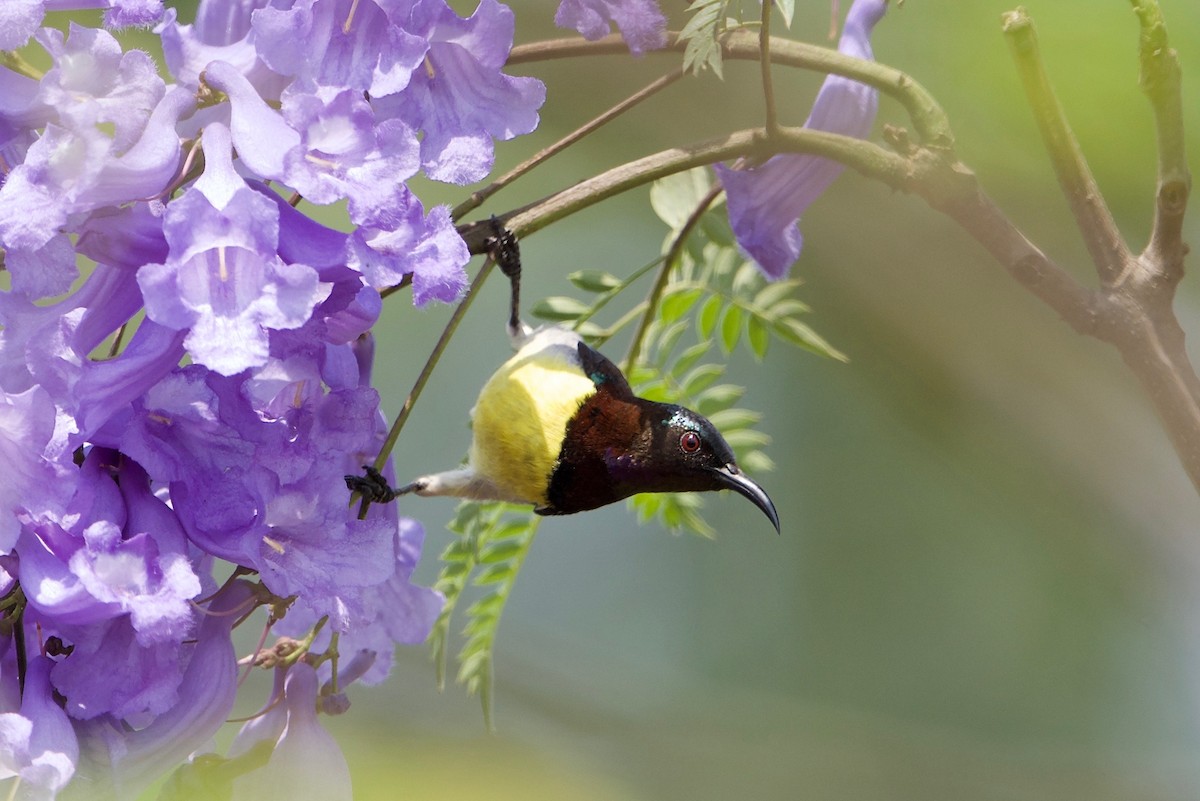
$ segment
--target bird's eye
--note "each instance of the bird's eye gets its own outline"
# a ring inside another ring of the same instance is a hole
[[[693,454],[699,451],[701,447],[701,438],[695,431],[685,431],[681,436],[679,445],[681,450],[686,454]]]

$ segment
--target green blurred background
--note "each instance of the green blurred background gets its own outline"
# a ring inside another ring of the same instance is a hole
[[[545,522],[512,597],[498,640],[495,735],[486,734],[477,703],[456,686],[438,695],[425,648],[404,649],[386,686],[354,689],[351,713],[327,722],[345,748],[360,799],[1137,799],[1200,798],[1200,503],[1139,389],[1113,350],[1079,337],[1015,283],[951,222],[916,200],[848,172],[803,220],[802,299],[815,309],[808,322],[851,358],[844,365],[774,345],[764,366],[739,353],[731,375],[749,387],[745,405],[762,410],[777,471],[759,477],[777,501],[785,530],[777,538],[756,510],[737,496],[712,497],[706,508],[720,535],[714,542],[640,527],[624,506]],[[874,36],[876,56],[923,82],[950,113],[963,159],[1016,222],[1044,249],[1086,282],[1092,273],[1026,106],[998,23],[1013,0],[910,0],[883,19]],[[1148,105],[1137,88],[1136,20],[1122,0],[1029,0],[1050,74],[1123,232],[1135,249],[1146,241],[1153,201],[1154,135]],[[724,85],[710,76],[678,86],[535,172],[479,213],[502,212],[639,155],[759,122],[756,65],[728,64]],[[455,465],[466,450],[468,412],[486,375],[509,354],[501,333],[506,293],[494,282],[460,329],[398,444],[400,477]],[[657,255],[664,235],[642,191],[601,205],[524,240],[526,298],[571,292],[564,274],[584,267],[627,273]],[[553,62],[520,70],[547,80],[549,96],[537,134],[498,146],[498,166],[509,167],[674,66],[674,55]],[[450,311],[444,306],[414,312],[401,295],[390,301],[380,331],[378,382],[390,414],[396,412]],[[1191,153],[1200,153],[1200,13],[1195,0],[1162,0],[1173,43],[1182,57]],[[426,522],[429,541],[420,577],[432,581],[453,502],[415,499],[402,508]],[[778,70],[776,76],[784,123],[802,123],[821,77]],[[515,2],[518,42],[556,36],[549,0]],[[829,3],[799,0],[792,36],[827,42]],[[1200,292],[1189,278],[1176,304],[1195,342]],[[466,190],[421,186],[429,202],[457,202]],[[885,98],[879,122],[905,123],[901,108]],[[1200,243],[1200,216],[1191,213],[1184,238]],[[678,28],[683,3],[666,1]]]

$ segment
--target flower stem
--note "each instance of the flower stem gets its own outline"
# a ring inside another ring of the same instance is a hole
[[[0,51],[0,67],[4,67],[39,82],[44,77],[44,73],[36,68],[16,51]]]
[[[489,257],[485,261],[468,290],[452,314],[395,419],[374,463],[376,470],[382,470],[414,406],[455,331],[493,267],[493,259]]]

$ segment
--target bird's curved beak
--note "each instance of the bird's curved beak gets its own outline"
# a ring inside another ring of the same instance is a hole
[[[742,473],[736,464],[731,463],[722,467],[713,469],[713,473],[724,487],[735,491],[753,502],[768,518],[776,529],[777,533],[781,533],[778,515],[773,503],[762,487]]]

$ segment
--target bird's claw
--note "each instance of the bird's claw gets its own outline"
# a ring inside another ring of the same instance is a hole
[[[346,486],[352,491],[359,494],[365,500],[372,503],[387,503],[393,501],[400,493],[393,489],[379,471],[371,465],[363,465],[365,476],[353,475],[344,475]]]

